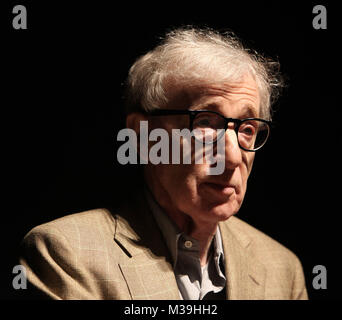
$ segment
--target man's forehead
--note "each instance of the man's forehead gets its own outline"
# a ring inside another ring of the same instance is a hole
[[[170,99],[169,107],[183,109],[205,109],[217,111],[221,111],[222,112],[227,103],[238,106],[239,112],[250,116],[257,116],[259,113],[260,102],[259,91],[255,81],[252,78],[252,81],[244,81],[233,83],[207,84],[200,84],[184,86],[174,90],[173,92],[172,99]]]
[[[232,111],[232,104],[227,110],[227,105],[224,103],[219,102],[221,101],[207,101],[206,103],[202,103],[195,105],[191,107],[191,110],[209,110],[218,112],[228,117],[241,117],[245,118],[254,117],[258,117],[259,115],[259,106],[245,101],[241,100],[241,103],[234,105],[234,110],[237,114],[233,116],[233,115],[229,114],[229,111]]]

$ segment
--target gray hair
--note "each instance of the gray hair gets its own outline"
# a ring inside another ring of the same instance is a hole
[[[146,112],[166,106],[169,101],[167,93],[166,84],[173,83],[184,87],[199,84],[203,85],[207,84],[230,83],[238,82],[246,74],[252,75],[258,86],[261,101],[260,112],[260,117],[271,120],[271,106],[278,96],[283,83],[279,70],[279,63],[265,57],[250,49],[244,47],[240,40],[232,32],[220,33],[211,29],[180,28],[167,33],[161,44],[137,59],[130,69],[126,83],[125,103],[127,113],[142,111]]]

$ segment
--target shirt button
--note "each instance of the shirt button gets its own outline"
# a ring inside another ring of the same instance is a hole
[[[188,241],[185,241],[184,246],[189,249],[191,248],[193,244],[192,243],[190,240],[186,240]]]

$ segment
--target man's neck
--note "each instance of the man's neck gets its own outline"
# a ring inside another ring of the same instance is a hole
[[[199,257],[201,265],[202,266],[206,265],[208,258],[209,250],[211,246],[212,241],[217,231],[218,223],[209,222],[205,221],[194,221],[189,215],[184,212],[182,212],[176,208],[171,206],[172,200],[168,198],[166,193],[160,188],[153,188],[153,184],[150,179],[145,178],[145,182],[147,182],[147,185],[150,190],[158,203],[182,232],[183,232],[195,239],[199,241],[200,249],[200,255]]]
[[[200,249],[199,259],[202,267],[207,264],[208,256],[212,241],[217,231],[218,223],[209,224],[206,222],[194,222],[191,217],[184,213],[175,210],[175,211],[168,210],[164,207],[163,209],[168,215],[175,223],[180,230],[191,237],[199,241]],[[164,205],[160,204],[162,207]]]
[[[199,241],[200,247],[200,260],[201,266],[202,266],[206,265],[208,260],[209,252],[212,242],[213,239],[216,233],[218,225],[218,223],[212,224],[213,225],[204,224],[205,228],[203,228],[203,224],[201,224],[202,228],[201,227],[197,225],[192,221],[192,228],[189,234],[191,237]]]

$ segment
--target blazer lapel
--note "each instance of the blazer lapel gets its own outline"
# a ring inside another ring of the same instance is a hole
[[[229,220],[225,223],[220,223],[220,229],[222,237],[225,260],[225,269],[227,280],[227,296],[229,300],[260,300],[264,299],[265,290],[266,270],[264,266],[253,256],[251,252],[252,242],[247,235],[238,232],[234,232],[233,228],[229,227]],[[229,219],[237,219],[232,217]]]
[[[136,206],[131,206],[124,209],[127,214],[123,217],[116,217],[116,225],[114,239],[124,251],[129,258],[118,264],[124,277],[133,300],[147,300],[151,299],[160,300],[175,300],[180,298],[178,288],[174,274],[170,255],[160,231],[144,200],[140,198]]]

